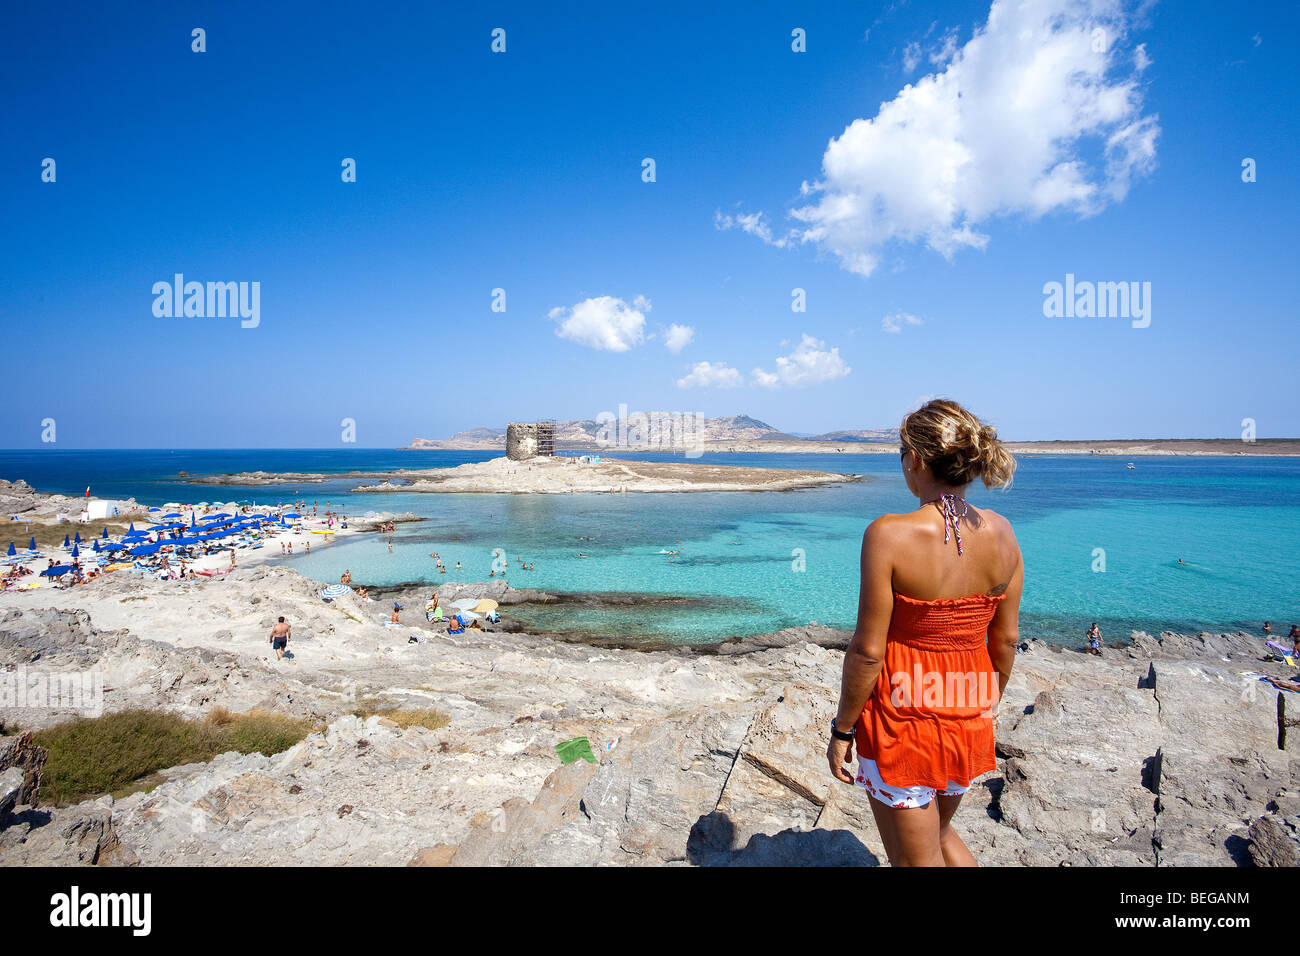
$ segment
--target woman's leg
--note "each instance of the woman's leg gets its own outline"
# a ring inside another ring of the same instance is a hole
[[[942,855],[947,866],[978,866],[977,862],[956,831],[951,822],[962,800],[962,796],[947,796],[939,795],[933,802],[938,804],[939,824],[939,838]]]
[[[940,813],[934,799],[921,808],[894,808],[873,797],[870,803],[891,866],[947,866],[946,857],[940,842]]]

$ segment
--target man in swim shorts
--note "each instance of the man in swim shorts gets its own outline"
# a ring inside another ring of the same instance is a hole
[[[285,621],[284,617],[280,616],[277,623],[272,627],[270,638],[271,644],[277,655],[277,660],[282,660],[287,650],[287,646],[291,633],[291,627]]]

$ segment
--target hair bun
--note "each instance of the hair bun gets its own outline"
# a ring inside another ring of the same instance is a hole
[[[957,403],[946,399],[935,399],[905,417],[900,429],[900,439],[905,447],[918,455],[939,479],[949,484],[963,486],[980,477],[988,487],[1009,485],[1016,467],[1015,459],[1000,443],[995,428],[979,421],[974,415]]]

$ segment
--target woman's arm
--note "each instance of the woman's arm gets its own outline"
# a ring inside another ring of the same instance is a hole
[[[836,729],[847,731],[855,725],[873,691],[883,663],[893,604],[891,531],[888,520],[881,518],[872,523],[864,534],[861,558],[859,609],[856,627],[844,656],[840,697],[835,722]],[[853,783],[853,776],[844,770],[844,764],[852,759],[852,743],[831,737],[827,755],[833,777],[847,783]]]
[[[991,660],[999,675],[999,700],[1011,676],[1019,638],[1018,618],[1024,578],[1024,568],[1018,545],[1016,545],[1016,566],[1006,590],[1006,598],[999,605],[990,624],[988,635],[988,647]]]

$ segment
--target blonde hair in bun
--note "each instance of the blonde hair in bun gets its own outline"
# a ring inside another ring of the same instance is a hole
[[[956,486],[965,486],[980,477],[987,487],[1006,487],[1011,484],[1017,463],[998,438],[996,429],[984,423],[958,403],[948,399],[934,399],[905,417],[900,427],[900,439],[904,449],[914,452],[931,470],[939,481]]]

